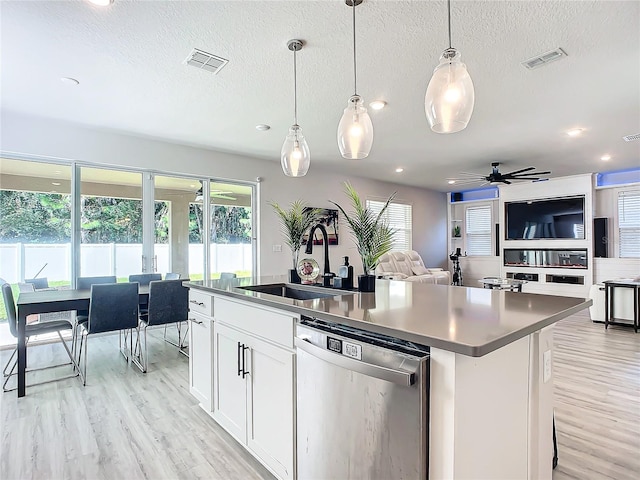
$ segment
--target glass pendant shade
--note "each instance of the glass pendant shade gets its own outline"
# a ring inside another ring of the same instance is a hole
[[[445,51],[440,58],[440,63],[435,69],[425,95],[425,112],[431,129],[437,133],[453,133],[458,132],[466,128],[473,112],[474,104],[474,86],[464,63],[460,62],[460,53],[451,47]]]
[[[281,152],[281,166],[286,176],[295,177],[301,177],[307,174],[310,164],[310,154],[308,146],[301,129],[298,125],[291,126],[283,144]]]
[[[348,106],[345,109],[338,126],[337,139],[340,152],[343,157],[349,159],[363,159],[367,157],[371,150],[373,142],[373,127],[371,119],[361,99],[358,95],[354,95],[349,100]]]

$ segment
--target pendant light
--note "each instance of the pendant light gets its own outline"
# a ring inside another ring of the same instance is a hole
[[[303,41],[296,39],[292,39],[287,44],[289,50],[293,51],[294,55],[294,124],[290,127],[289,132],[284,141],[281,152],[281,164],[284,174],[291,177],[301,177],[307,174],[310,164],[310,154],[308,146],[301,129],[297,121],[297,75],[296,52],[302,49]]]
[[[349,159],[362,159],[368,156],[372,147],[373,141],[373,126],[362,98],[357,94],[356,55],[355,18],[355,7],[361,4],[363,0],[345,0],[345,3],[352,8],[353,16],[353,53],[354,75],[354,93],[349,100],[339,124],[337,134],[337,138],[338,144],[342,157]]]
[[[454,133],[465,129],[472,115],[474,104],[474,88],[472,80],[467,71],[465,64],[460,61],[460,53],[451,46],[451,13],[450,0],[447,0],[448,18],[449,45],[440,58],[440,63],[435,69],[427,89],[425,97],[425,112],[431,129],[437,133]]]

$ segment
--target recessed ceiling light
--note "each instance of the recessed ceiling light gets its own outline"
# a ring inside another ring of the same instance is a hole
[[[91,3],[98,6],[107,6],[113,3],[114,0],[87,0]]]
[[[270,129],[271,128],[269,125],[265,124],[257,124],[255,128],[259,131],[266,131]]]
[[[76,79],[69,77],[62,77],[60,80],[64,83],[71,86],[75,86],[79,85],[80,82]]]
[[[56,186],[60,186],[62,184],[59,182],[52,182],[52,185]]]
[[[372,109],[376,110],[380,110],[384,108],[387,104],[385,101],[379,100],[375,100],[377,101],[372,101],[369,105]]]
[[[575,137],[581,135],[583,131],[584,130],[580,128],[576,128],[567,131],[566,134],[571,137]]]
[[[606,154],[601,157],[602,162],[603,161],[608,161],[612,159],[611,155],[607,154]]]
[[[448,180],[448,184],[454,184],[457,182],[454,180]]]
[[[61,173],[61,171],[59,170],[55,170],[53,173],[57,175],[60,175]]]
[[[404,169],[400,167],[396,168],[395,171],[396,173],[400,173],[404,171]]]

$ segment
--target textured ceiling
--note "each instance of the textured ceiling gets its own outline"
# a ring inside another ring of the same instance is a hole
[[[336,144],[336,127],[353,89],[351,11],[342,1],[117,1],[103,9],[79,0],[59,2],[2,1],[0,5],[1,47],[1,106],[4,110],[80,123],[279,162],[280,148],[293,118],[293,58],[285,43],[292,38],[304,39],[306,46],[298,55],[298,116],[311,150],[312,166],[444,191],[452,189],[445,181],[463,171],[489,173],[491,161],[500,161],[504,172],[528,166],[552,170],[554,176],[633,167],[640,165],[640,141],[624,142],[621,136],[640,132],[640,1],[452,1],[452,38],[475,83],[476,107],[468,129],[453,135],[432,134],[424,116],[424,92],[446,42],[446,1],[365,1],[357,10],[358,90],[366,102],[381,98],[389,104],[383,111],[370,111],[376,133],[371,155],[366,160],[342,160]],[[194,47],[230,59],[218,76],[185,65],[184,60]],[[569,57],[530,72],[520,65],[521,61],[561,46]],[[581,138],[570,138],[563,132],[576,126],[585,129]],[[63,84],[59,77],[73,77],[82,82],[76,88]],[[270,124],[271,130],[259,133],[254,126],[260,123]],[[599,159],[605,152],[614,157],[607,163]],[[406,168],[402,174],[393,173],[397,166]]]

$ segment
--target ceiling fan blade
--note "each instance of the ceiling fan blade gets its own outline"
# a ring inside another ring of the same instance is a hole
[[[513,183],[505,179],[501,180],[504,182],[502,183],[509,184]]]
[[[461,172],[458,174],[462,176],[475,177],[483,177],[483,175],[481,174],[469,172]]]
[[[463,185],[468,185],[475,184],[479,182],[483,181],[483,179],[479,179],[475,180],[456,180],[455,184],[451,184],[454,185],[460,186]]]
[[[524,177],[532,175],[546,175],[551,174],[551,171],[545,171],[543,172],[536,172],[524,173],[516,175],[513,176],[515,177]]]
[[[535,169],[535,167],[528,167],[526,168],[525,168],[511,172],[504,174],[506,176],[511,176],[517,174]]]
[[[518,177],[514,178],[511,180],[522,181],[532,181],[541,180],[541,178],[537,177],[529,177],[517,178]]]

